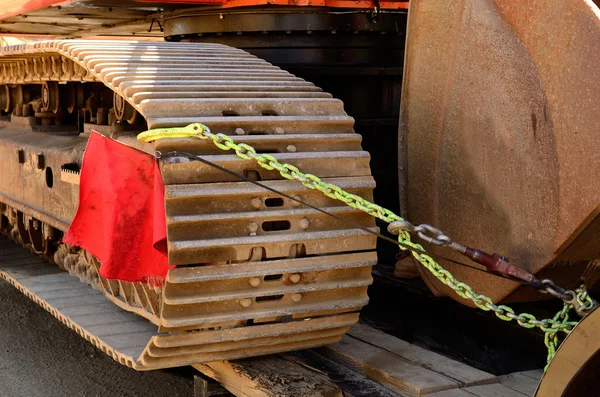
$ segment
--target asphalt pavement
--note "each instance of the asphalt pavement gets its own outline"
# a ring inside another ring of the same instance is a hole
[[[9,283],[0,279],[0,397],[27,397],[100,396],[189,397],[193,396],[193,374],[191,368],[162,371],[138,372],[119,364],[68,328],[23,295]]]

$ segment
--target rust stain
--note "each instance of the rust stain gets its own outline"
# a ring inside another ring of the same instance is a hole
[[[451,38],[452,46],[450,53],[452,59],[449,65],[446,76],[441,104],[441,114],[439,128],[438,150],[437,153],[440,153],[437,158],[436,166],[434,174],[436,178],[434,185],[433,204],[433,218],[436,224],[440,224],[439,212],[440,184],[441,172],[443,157],[443,150],[445,133],[445,127],[447,120],[448,108],[450,100],[450,94],[453,87],[453,83],[458,54],[458,50],[460,43],[460,36],[462,31],[464,10],[466,5],[466,0],[462,0],[456,7],[460,9],[456,24],[453,29]]]

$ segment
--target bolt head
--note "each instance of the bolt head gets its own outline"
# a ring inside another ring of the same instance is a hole
[[[244,298],[239,301],[240,305],[245,308],[249,307],[252,303],[252,300],[249,298]]]
[[[244,129],[240,128],[236,128],[234,131],[235,134],[238,135],[245,135],[246,133]]]
[[[274,130],[275,134],[281,135],[285,133],[285,130],[281,127],[276,127]]]
[[[291,300],[294,302],[299,302],[302,298],[302,294],[298,293],[291,295]]]
[[[257,231],[259,226],[258,223],[254,222],[251,222],[249,226],[249,230],[252,232],[256,232]]]
[[[253,277],[249,279],[249,284],[253,287],[257,287],[260,283],[261,282],[260,278],[256,277]]]
[[[295,153],[297,150],[296,146],[292,145],[288,145],[286,148],[287,151],[291,153]]]
[[[294,273],[289,276],[289,280],[294,284],[299,282],[301,278],[300,274]]]
[[[310,223],[308,219],[304,218],[300,220],[299,224],[300,228],[305,229],[307,229],[308,228]]]
[[[260,198],[256,197],[251,200],[251,202],[252,206],[256,209],[258,209],[262,207],[262,200]]]
[[[292,206],[297,207],[299,207],[301,205],[300,202],[293,200],[291,200],[291,202]],[[300,196],[296,195],[295,195],[291,197],[297,200],[302,200],[302,198]]]

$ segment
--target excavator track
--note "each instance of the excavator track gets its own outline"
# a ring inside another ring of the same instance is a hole
[[[3,232],[96,287],[84,287],[64,272],[38,275],[40,263],[36,263],[31,274],[17,262],[0,260],[0,275],[74,330],[121,363],[140,370],[180,366],[209,361],[233,359],[325,345],[337,341],[358,318],[358,310],[368,302],[367,287],[372,282],[370,268],[376,263],[375,238],[361,230],[199,162],[173,160],[160,162],[165,190],[169,263],[173,264],[162,287],[104,279],[97,274],[99,262],[87,252],[60,243],[60,236],[73,218],[77,202],[78,172],[87,136],[61,122],[73,112],[81,111],[86,125],[148,152],[178,150],[202,155],[208,160],[376,231],[373,219],[367,215],[280,176],[212,146],[209,141],[170,139],[151,144],[135,144],[135,134],[146,128],[173,127],[198,122],[245,143],[370,200],[375,183],[370,174],[368,153],[360,148],[361,137],[353,131],[354,120],[344,112],[343,103],[317,87],[239,49],[216,44],[91,41],[42,42],[2,48],[0,62],[0,106],[9,116],[0,132],[0,150],[13,154],[0,157],[0,210]],[[102,108],[86,116],[80,85],[102,83],[115,93],[108,121]],[[19,249],[5,243],[0,247],[2,259],[20,258]],[[94,313],[102,313],[102,326],[95,321]],[[14,125],[18,123],[29,128],[20,132]],[[30,92],[41,92],[41,98],[34,98]]]

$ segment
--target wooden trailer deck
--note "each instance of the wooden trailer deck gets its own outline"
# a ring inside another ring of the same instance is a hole
[[[357,324],[340,342],[324,348],[283,355],[243,360],[236,362],[222,362],[193,366],[208,378],[216,379],[232,394],[239,397],[311,396],[318,397],[350,396],[355,397],[412,397],[417,396],[440,397],[516,397],[533,396],[543,373],[542,369],[514,373],[502,376],[496,376],[409,343],[363,324]],[[214,394],[202,392],[200,385],[196,393],[197,397],[205,397],[224,394],[218,392]]]
[[[193,365],[199,372],[195,385],[196,396],[205,397],[230,394],[246,397],[290,397],[294,396],[331,397],[343,396],[362,397],[426,396],[431,397],[514,397],[533,396],[542,374],[541,370],[515,373],[503,376],[493,375],[397,338],[364,324],[356,324],[339,342],[322,348],[291,353],[229,362],[225,361]],[[147,321],[131,313],[125,312],[102,297],[102,293],[87,287],[74,278],[26,250],[0,237],[0,278],[4,278],[89,341],[101,348],[87,332],[90,327],[100,327],[103,339],[115,339],[127,347],[126,336],[132,333],[132,327],[143,327]],[[70,307],[69,316],[61,314],[66,298],[73,294],[77,295],[77,307]],[[101,305],[103,320],[100,324],[91,324],[90,314],[98,311]],[[109,329],[104,325],[108,323],[113,324]]]

